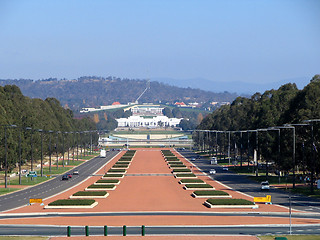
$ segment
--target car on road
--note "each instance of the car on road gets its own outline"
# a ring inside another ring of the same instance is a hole
[[[222,170],[224,171],[228,171],[228,167],[223,167]]]
[[[61,179],[62,180],[68,180],[69,178],[67,174],[64,174]]]
[[[69,177],[67,178],[72,178],[72,174],[70,173],[65,174]]]
[[[191,161],[195,161],[196,159],[195,158],[191,158]]]
[[[73,175],[79,175],[79,172],[76,168],[73,172]]]
[[[215,169],[211,169],[209,172],[209,174],[213,174],[212,175],[216,174],[216,170]]]
[[[265,182],[261,182],[261,189],[262,191],[267,190],[267,191],[270,190],[270,186],[268,181],[263,181]]]

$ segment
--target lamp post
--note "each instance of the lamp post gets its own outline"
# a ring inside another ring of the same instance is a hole
[[[42,133],[41,134],[41,168],[40,166],[41,177],[43,177],[43,131],[42,129],[38,129],[38,132]]]
[[[268,181],[268,158],[266,158],[266,181]],[[258,134],[259,130],[261,132],[266,132],[269,130],[267,129],[257,129],[257,137],[258,139]],[[268,145],[268,139],[267,141],[267,147]],[[257,141],[258,143],[258,140]]]
[[[21,133],[22,129],[20,126],[19,135],[19,185],[21,185],[21,171],[22,159],[21,154],[22,156],[21,140]]]
[[[52,135],[53,131],[51,130],[47,131],[49,132],[49,173],[51,174],[52,157],[51,159],[52,156]]]
[[[8,158],[7,160],[8,153],[7,138],[7,128],[14,128],[18,126],[15,125],[2,125],[4,126],[5,140],[5,188],[7,188],[7,181],[8,165]]]
[[[57,133],[56,144],[56,159],[57,163],[56,164],[58,170],[59,159],[58,148],[58,140],[60,131],[57,131],[59,132],[55,132]]]

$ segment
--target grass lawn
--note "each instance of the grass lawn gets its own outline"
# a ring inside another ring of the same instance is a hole
[[[21,179],[21,185],[35,185],[48,180],[51,178],[45,177],[33,177],[33,179],[30,178],[32,177],[28,177],[22,176]],[[12,180],[10,180],[10,184],[13,185],[19,185],[19,180],[20,179],[16,178]]]
[[[262,240],[274,240],[275,237],[285,237],[289,240],[320,240],[320,235],[274,235],[270,236],[260,236],[258,237]]]
[[[307,186],[296,186],[295,189],[287,189],[287,191],[291,190],[292,193],[296,193],[301,194],[312,197],[316,198],[320,198],[320,190],[319,188],[318,190],[316,185],[314,185],[314,192],[312,195],[310,189],[310,185],[305,185]],[[282,190],[286,190],[284,189],[286,188],[282,189]]]
[[[257,176],[259,177],[253,176],[248,176],[249,179],[259,182],[266,181],[266,176],[264,175],[260,176]],[[269,183],[272,184],[279,184],[279,177],[277,176],[270,176],[269,174],[268,179]],[[280,177],[280,184],[291,183],[292,183],[292,179],[293,178],[289,177],[287,179],[284,177]]]
[[[9,188],[0,188],[0,195],[1,195],[12,192],[19,190],[18,188],[10,188],[9,184],[8,187]]]
[[[46,240],[50,239],[50,237],[46,237],[32,236],[0,236],[0,240],[30,240],[28,239],[33,240]]]
[[[80,160],[81,159],[83,159],[79,157],[79,160],[74,159],[76,160],[74,160],[70,159],[69,164],[68,164],[68,160],[66,160],[64,161],[64,166],[69,166],[69,165],[72,166],[77,166],[85,162]],[[60,160],[58,163],[60,165],[62,165],[63,163],[63,161]],[[54,164],[53,165],[54,167]]]

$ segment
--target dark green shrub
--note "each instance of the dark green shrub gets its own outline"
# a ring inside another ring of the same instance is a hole
[[[118,183],[121,182],[117,179],[101,179],[95,182],[98,183],[112,183],[110,184],[114,183]]]
[[[208,202],[213,205],[254,205],[254,203],[248,200],[242,199],[207,199],[207,203]]]
[[[61,200],[57,200],[48,204],[48,206],[75,206],[79,205],[80,206],[91,205],[96,201],[93,199],[59,199]]]
[[[198,196],[228,196],[229,194],[223,191],[213,190],[197,190],[199,191],[194,191],[193,193]]]
[[[184,184],[193,183],[204,183],[204,181],[200,179],[181,179],[180,182]]]
[[[213,188],[211,185],[207,184],[186,184],[185,187],[190,188]]]
[[[80,191],[75,193],[74,192],[73,196],[102,196],[106,195],[107,192],[105,191]]]
[[[110,189],[114,188],[115,185],[114,184],[106,185],[95,185],[93,184],[89,186],[86,188],[91,189],[98,189],[96,188],[101,189],[103,188],[104,189]]]

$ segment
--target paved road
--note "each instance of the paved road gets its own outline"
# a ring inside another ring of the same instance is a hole
[[[61,175],[56,177],[49,181],[43,183],[20,191],[14,192],[10,194],[0,196],[0,210],[1,212],[23,206],[28,204],[30,198],[40,198],[44,199],[51,196],[61,192],[79,183],[91,175],[112,158],[120,152],[117,151],[112,151],[108,153],[106,158],[97,157],[80,165],[75,169],[78,169],[80,174],[78,175],[73,175],[73,177],[66,181],[61,181]]]
[[[262,196],[269,194],[272,196],[272,204],[278,204],[284,206],[289,207],[289,194],[285,192],[275,188],[271,188],[269,192],[262,192],[260,189],[260,184],[249,179],[242,175],[239,175],[230,171],[223,171],[221,166],[217,165],[210,165],[208,160],[203,158],[198,158],[198,155],[188,150],[183,150],[178,152],[185,157],[190,160],[194,158],[195,160],[191,161],[199,167],[203,172],[209,173],[209,170],[213,168],[218,172],[213,177],[214,179],[219,181],[227,185],[235,190],[240,191],[249,195],[257,197]],[[296,209],[306,211],[316,212],[320,213],[320,200],[304,196],[290,194],[291,200],[291,206]]]
[[[145,231],[146,235],[219,235],[223,234],[234,235],[258,235],[289,234],[289,225],[277,225],[267,226],[263,225],[255,226],[250,226],[238,225],[236,226],[155,226],[146,226]],[[8,235],[51,236],[67,236],[67,226],[28,226],[0,225],[0,235]],[[320,234],[320,225],[315,225],[313,226],[294,226],[292,229],[292,234],[310,234],[315,235]],[[91,226],[89,229],[89,236],[97,235],[104,236],[104,230],[103,226]],[[71,227],[71,236],[85,236],[85,226]],[[108,235],[122,235],[123,231],[123,227],[108,227]],[[141,226],[137,227],[127,227],[127,235],[141,235]]]

